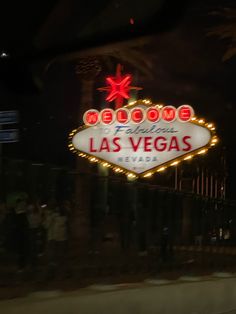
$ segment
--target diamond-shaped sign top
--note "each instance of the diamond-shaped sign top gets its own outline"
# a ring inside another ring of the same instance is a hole
[[[69,145],[71,150],[77,152],[79,156],[88,158],[93,162],[100,162],[105,166],[110,167],[116,171],[137,176],[147,176],[154,171],[159,171],[163,170],[168,166],[173,166],[181,161],[190,159],[196,154],[201,154],[205,152],[208,147],[215,145],[216,139],[211,128],[201,121],[196,120],[184,123],[177,120],[171,123],[167,123],[161,120],[155,123],[151,123],[145,120],[139,124],[129,123],[125,125],[115,122],[109,125],[99,123],[95,126],[89,127],[83,127],[71,133],[71,142]]]

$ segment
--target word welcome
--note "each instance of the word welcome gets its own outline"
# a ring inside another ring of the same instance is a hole
[[[140,124],[145,120],[151,123],[155,123],[162,119],[164,122],[171,123],[177,119],[181,122],[189,122],[194,115],[194,111],[192,107],[188,105],[183,105],[177,108],[170,106],[166,106],[161,108],[157,105],[158,106],[151,106],[144,109],[140,107],[135,107],[131,109],[125,108],[120,108],[114,111],[113,109],[107,108],[100,111],[95,109],[91,109],[85,112],[83,116],[83,120],[85,125],[90,126],[94,126],[100,123],[106,125],[108,125],[118,121],[121,124],[126,124],[129,122],[136,124]]]

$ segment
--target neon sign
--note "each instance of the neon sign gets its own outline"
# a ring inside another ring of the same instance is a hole
[[[171,106],[153,105],[150,101],[140,100],[131,105],[113,110],[107,107],[100,112],[94,109],[87,110],[83,116],[84,126],[70,132],[70,140],[69,149],[81,157],[86,158],[93,162],[101,163],[104,167],[108,167],[119,173],[124,173],[130,177],[149,177],[155,172],[164,171],[167,167],[176,165],[180,162],[191,159],[196,155],[204,154],[208,149],[216,144],[218,140],[215,134],[215,128],[212,123],[208,123],[201,119],[196,118],[192,107],[188,105],[183,105],[177,108]]]
[[[88,126],[94,126],[100,123],[106,125],[114,123],[115,121],[125,125],[129,122],[137,124],[141,123],[145,120],[151,123],[155,123],[161,120],[170,123],[177,119],[181,122],[189,122],[194,115],[194,111],[192,107],[188,105],[183,105],[177,108],[170,106],[166,106],[161,108],[157,105],[158,106],[151,106],[144,109],[140,107],[135,107],[129,110],[128,108],[120,108],[115,111],[109,108],[104,109],[100,112],[95,109],[90,109],[86,111],[83,117],[84,124]]]
[[[130,74],[122,75],[121,74],[121,66],[119,63],[117,66],[116,72],[116,76],[112,77],[108,77],[106,78],[107,86],[105,87],[98,88],[99,91],[107,91],[108,93],[106,99],[109,103],[115,100],[116,104],[116,108],[118,108],[122,107],[124,98],[125,99],[129,99],[130,98],[129,91],[132,90],[141,90],[142,88],[134,86],[131,86],[132,77]]]

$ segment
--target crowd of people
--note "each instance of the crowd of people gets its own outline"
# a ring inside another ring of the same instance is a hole
[[[34,270],[41,266],[41,261],[45,261],[50,273],[64,265],[65,267],[66,258],[69,248],[68,244],[73,237],[72,227],[74,226],[72,219],[72,208],[74,208],[74,203],[67,201],[58,202],[54,200],[50,200],[45,204],[35,201],[31,201],[25,198],[18,198],[10,205],[0,201],[0,254],[3,250],[5,256],[14,256],[14,260],[17,266],[18,272],[22,272],[26,269],[30,268]],[[89,255],[98,254],[102,248],[103,242],[112,241],[114,245],[118,244],[123,252],[126,253],[131,250],[137,251],[140,256],[147,256],[148,247],[156,245],[158,236],[157,231],[150,227],[150,217],[148,218],[146,205],[135,199],[132,193],[127,193],[129,187],[125,186],[125,190],[118,195],[126,195],[125,200],[121,198],[119,202],[111,194],[109,206],[103,206],[92,199],[89,214],[89,233],[88,244],[86,239],[84,245],[86,251],[86,245]],[[165,225],[160,232],[160,254],[163,261],[166,261],[171,254],[171,245],[169,228]],[[78,230],[80,226],[77,225]]]
[[[63,257],[67,244],[69,229],[70,203],[66,201],[59,204],[54,201],[52,201],[47,204],[40,204],[37,202],[27,201],[23,199],[17,199],[14,205],[10,206],[2,202],[0,205],[0,248],[7,253],[14,253],[17,258],[17,263],[18,271],[21,272],[28,266],[32,267],[33,269],[37,267],[39,259],[42,255],[47,255],[48,263],[51,267],[55,267],[57,264]]]

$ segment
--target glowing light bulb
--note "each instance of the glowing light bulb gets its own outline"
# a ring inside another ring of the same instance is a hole
[[[151,177],[153,173],[151,172],[147,173],[145,176],[144,174],[145,179],[147,177]]]
[[[167,167],[162,167],[158,169],[157,172],[160,172],[165,170],[166,168]]]
[[[206,149],[202,149],[202,150],[198,152],[198,154],[202,154],[206,153],[207,150]]]
[[[184,160],[188,160],[192,159],[193,156],[191,155],[188,156],[184,158]]]

